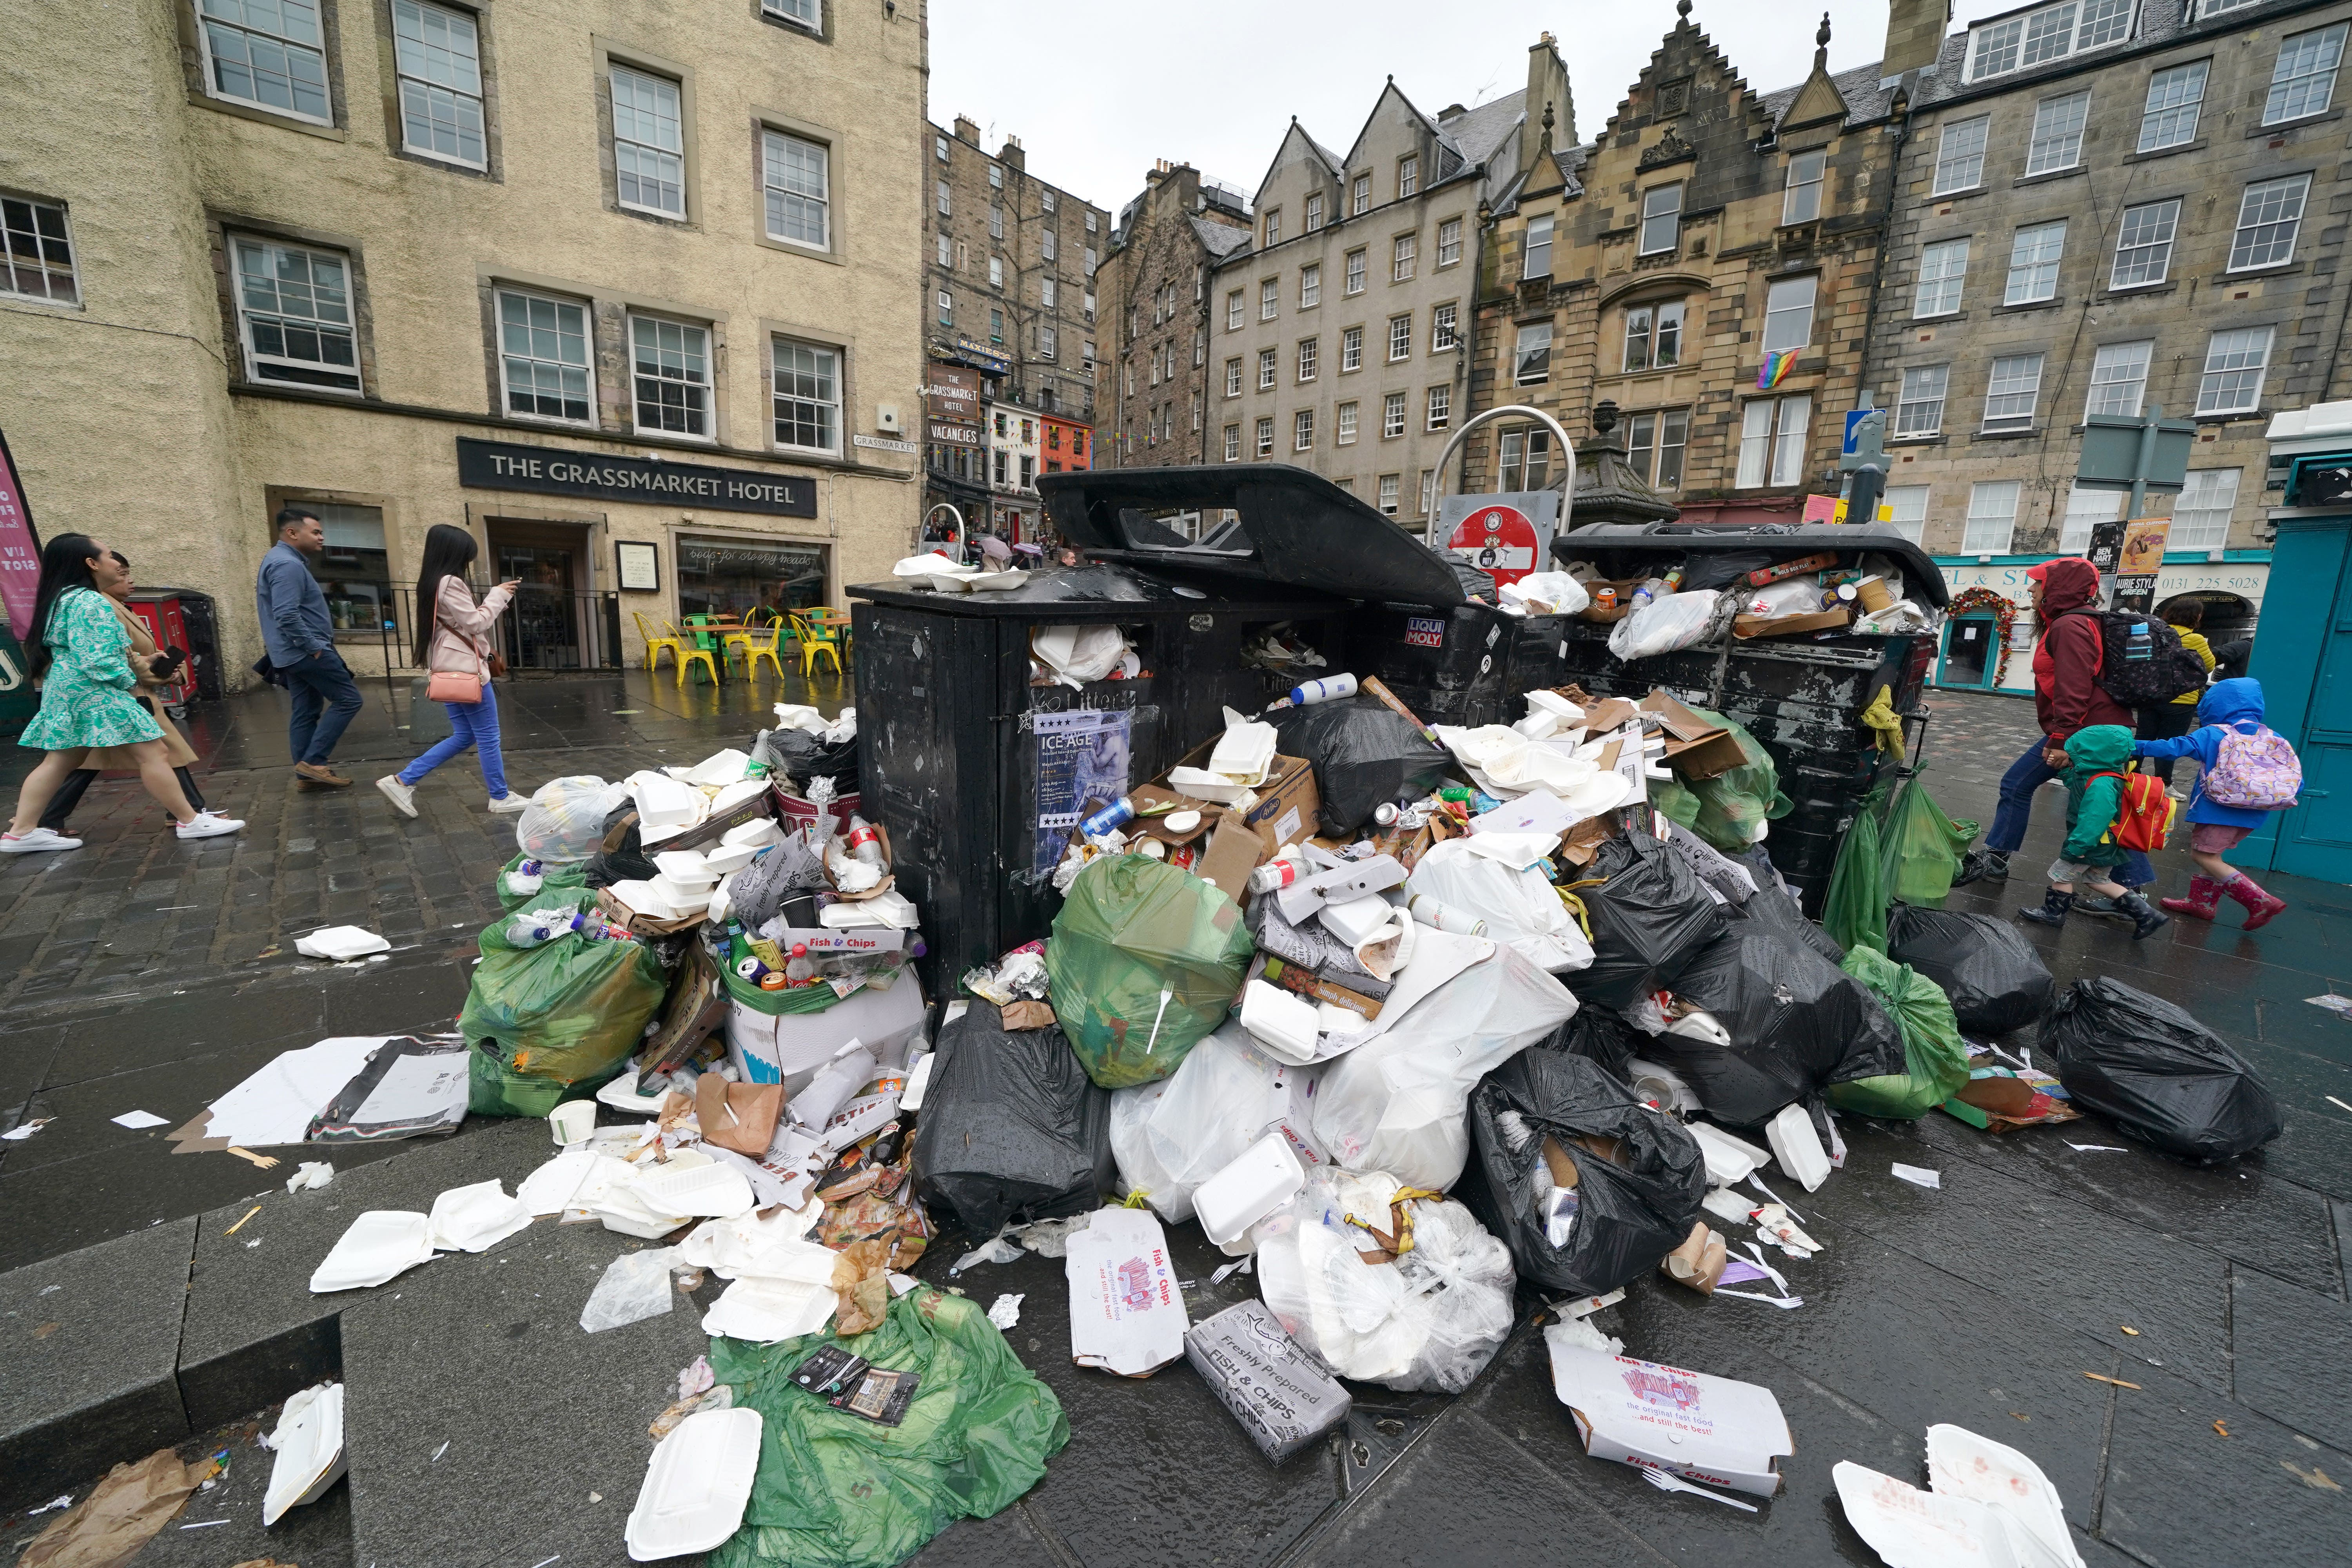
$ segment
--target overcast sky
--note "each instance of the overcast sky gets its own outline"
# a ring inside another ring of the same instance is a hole
[[[930,0],[930,119],[946,126],[960,113],[977,121],[991,150],[1008,133],[1021,136],[1030,172],[1114,213],[1139,192],[1156,158],[1181,161],[1253,193],[1293,115],[1321,142],[1344,154],[1391,72],[1412,102],[1431,115],[1456,101],[1470,107],[1524,87],[1527,48],[1547,29],[1558,37],[1576,100],[1576,131],[1588,142],[1605,121],[1675,19],[1673,0],[1476,0],[1437,7],[1398,0],[1354,0],[1347,6],[1269,0],[1193,0],[1179,5],[1064,0]],[[1759,92],[1800,83],[1810,70],[1820,9],[1803,0],[1696,0],[1692,17]],[[1832,71],[1880,58],[1885,31],[1885,0],[1830,0]],[[1996,0],[1958,16],[2000,10]]]

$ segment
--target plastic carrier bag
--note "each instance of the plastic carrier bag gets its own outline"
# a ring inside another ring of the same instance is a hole
[[[1470,1149],[1465,1110],[1468,1095],[1485,1073],[1550,1033],[1577,1012],[1577,1001],[1559,982],[1507,946],[1497,946],[1417,1003],[1396,1024],[1331,1064],[1317,1087],[1313,1132],[1336,1163],[1358,1171],[1385,1171],[1412,1186],[1444,1192],[1460,1177]]]
[[[1458,1194],[1484,1225],[1510,1247],[1519,1277],[1546,1289],[1575,1296],[1601,1295],[1645,1273],[1688,1237],[1709,1184],[1697,1142],[1680,1123],[1650,1109],[1626,1084],[1584,1058],[1539,1047],[1519,1053],[1486,1077],[1470,1097],[1470,1119],[1476,1155]]]
[[[472,1053],[469,1108],[474,1114],[542,1116],[564,1099],[592,1090],[615,1075],[638,1046],[646,1025],[659,1010],[668,987],[665,971],[650,944],[632,939],[594,937],[573,930],[526,949],[509,944],[508,922],[502,919],[484,930],[478,943],[481,953],[457,1026]],[[593,904],[593,894],[581,889],[552,900],[542,895],[533,907],[575,912]]]
[[[1740,745],[1746,761],[1717,776],[1690,783],[1685,787],[1697,805],[1687,820],[1669,811],[1669,816],[1683,823],[1713,847],[1727,855],[1738,855],[1766,837],[1769,822],[1788,816],[1793,805],[1779,787],[1777,767],[1769,752],[1742,726],[1721,714],[1703,710],[1692,710],[1701,721],[1726,729]]]
[[[1255,1228],[1261,1297],[1292,1338],[1341,1377],[1377,1383],[1397,1390],[1460,1393],[1484,1370],[1512,1328],[1514,1277],[1508,1248],[1481,1227],[1465,1205],[1426,1194],[1398,1200],[1411,1189],[1388,1173],[1315,1170],[1292,1202]],[[1410,1224],[1411,1248],[1398,1251]]]
[[[716,1378],[763,1417],[758,1465],[740,1530],[707,1558],[712,1568],[885,1568],[910,1557],[957,1518],[989,1518],[1013,1504],[1045,1475],[1046,1459],[1067,1445],[1071,1430],[1055,1394],[1024,1366],[978,1302],[919,1285],[891,1302],[879,1325],[846,1342],[829,1331],[770,1345],[714,1336],[708,1353]],[[878,1369],[915,1373],[917,1392],[898,1426],[884,1426],[812,1394],[791,1382],[792,1372],[822,1346],[842,1342]]]
[[[1415,725],[1370,696],[1281,710],[1269,716],[1276,731],[1279,753],[1307,759],[1313,766],[1324,833],[1336,836],[1349,834],[1370,819],[1378,805],[1402,796],[1425,795],[1453,766],[1451,752],[1433,743]]]
[[[509,915],[537,904],[544,898],[561,898],[591,885],[587,880],[587,862],[541,862],[539,888],[526,892],[510,887],[509,879],[517,875],[529,858],[520,853],[502,867],[497,880],[497,892],[502,910]]]
[[[1433,846],[1415,865],[1405,887],[1411,894],[1423,894],[1457,910],[1473,911],[1486,922],[1488,936],[1507,944],[1539,967],[1556,973],[1582,970],[1593,960],[1593,949],[1551,883],[1538,867],[1515,868],[1475,849],[1472,839],[1457,837]]]
[[[1324,1158],[1309,1126],[1312,1100],[1322,1069],[1282,1062],[1257,1047],[1236,1021],[1230,1021],[1195,1046],[1168,1079],[1119,1090],[1112,1096],[1109,1133],[1123,1196],[1138,1193],[1170,1224],[1193,1218],[1192,1192],[1271,1130],[1280,1129],[1303,1163],[1315,1164]]]
[[[1135,855],[1098,857],[1079,872],[1053,926],[1045,955],[1053,1006],[1071,1046],[1094,1082],[1111,1089],[1163,1078],[1177,1068],[1192,1045],[1222,1023],[1240,990],[1254,948],[1238,905],[1213,885],[1182,869]]]
[[[1724,931],[1726,920],[1718,905],[1681,856],[1638,830],[1601,843],[1576,888],[1591,921],[1594,959],[1577,977],[1577,995],[1595,1005],[1622,1009],[1661,986],[1685,961]]]
[[[1896,905],[1887,915],[1888,954],[1935,983],[1946,994],[1964,1033],[1998,1037],[2036,1023],[2043,1016],[2056,992],[2055,981],[2035,948],[2011,921],[1989,916]]]
[[[1010,1222],[1068,1216],[1094,1210],[1112,1174],[1108,1094],[1088,1081],[1058,1027],[1007,1032],[994,1005],[974,1000],[961,1017],[943,1028],[917,1136],[913,1164],[918,1191],[924,1201],[945,1204],[975,1238],[988,1237]]]
[[[1866,1116],[1915,1121],[1956,1094],[1970,1079],[1969,1060],[1951,1006],[1939,986],[1910,967],[1865,946],[1853,949],[1843,960],[1843,969],[1869,987],[1895,1023],[1902,1037],[1906,1060],[1905,1073],[1831,1084],[1826,1093],[1832,1106]]]
[[[1779,1110],[1831,1083],[1899,1074],[1906,1069],[1899,1031],[1865,986],[1813,951],[1755,922],[1742,921],[1686,963],[1668,984],[1677,1000],[1709,1014],[1729,1036],[1728,1046],[1677,1032],[1657,1034],[1642,1042],[1641,1055],[1683,1075],[1708,1114],[1732,1126],[1758,1126]]]
[[[1717,590],[1706,589],[1664,595],[1616,622],[1608,637],[1610,650],[1619,660],[1631,661],[1672,652],[1696,645],[1706,637],[1715,618],[1720,595]]]
[[[2284,1129],[2280,1110],[2271,1093],[2242,1055],[2181,1008],[2104,976],[2073,982],[2043,1022],[2039,1040],[2074,1105],[2113,1121],[2119,1128],[2167,1152],[2206,1163],[2232,1159],[2267,1143]]]
[[[1822,927],[1843,947],[1866,946],[1885,952],[1887,945],[1887,901],[1881,833],[1874,809],[1875,794],[1865,801],[1842,843],[1824,897]]]
[[[595,852],[604,835],[605,818],[621,788],[591,774],[557,778],[539,787],[517,820],[516,841],[522,857],[547,864],[585,861]]]
[[[1893,901],[1938,909],[1949,893],[1961,854],[1979,834],[1976,822],[1949,820],[1928,794],[1916,773],[1902,785],[1887,818],[1882,848],[1886,896]]]

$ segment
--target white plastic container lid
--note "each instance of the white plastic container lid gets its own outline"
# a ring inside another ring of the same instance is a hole
[[[314,1271],[309,1285],[314,1294],[379,1286],[433,1256],[428,1215],[412,1211],[367,1211],[357,1217]]]
[[[732,1165],[710,1163],[686,1166],[667,1165],[643,1172],[635,1183],[638,1194],[647,1206],[664,1215],[680,1215],[691,1217],[735,1218],[752,1210],[755,1198],[748,1180]]]
[[[268,1443],[277,1454],[265,1495],[262,1520],[265,1528],[275,1524],[289,1509],[318,1500],[348,1466],[344,1440],[344,1385],[333,1382],[299,1391],[289,1398]]]
[[[1253,980],[1244,987],[1240,1019],[1245,1032],[1265,1050],[1285,1062],[1302,1065],[1313,1061],[1319,1039],[1319,1014],[1314,1005],[1263,980]]]
[[[429,1215],[430,1240],[436,1250],[482,1252],[530,1226],[532,1211],[517,1198],[507,1195],[499,1179],[492,1180],[445,1191],[436,1196]]]
[[[632,1561],[651,1562],[715,1549],[737,1532],[747,1507],[757,1468],[763,1422],[756,1408],[700,1411],[687,1417],[654,1449],[638,1499],[628,1518],[625,1540]]]
[[[693,850],[673,850],[656,853],[651,858],[662,876],[678,883],[696,883],[715,880],[715,875],[709,867],[704,853]]]
[[[1240,1243],[1250,1228],[1296,1194],[1305,1184],[1305,1171],[1286,1139],[1278,1131],[1261,1138],[1202,1184],[1193,1194],[1194,1207],[1207,1238],[1230,1255],[1240,1256],[1253,1249]]]

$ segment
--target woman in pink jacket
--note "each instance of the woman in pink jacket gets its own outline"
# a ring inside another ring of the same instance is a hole
[[[528,804],[527,795],[509,793],[503,771],[497,710],[491,679],[491,629],[512,598],[518,583],[506,580],[488,591],[478,606],[464,574],[476,554],[476,542],[467,531],[445,524],[433,526],[426,537],[416,597],[416,655],[428,672],[428,692],[446,708],[453,731],[395,775],[381,777],[376,785],[401,813],[415,818],[414,786],[436,768],[470,748],[477,748],[492,813],[519,815]]]

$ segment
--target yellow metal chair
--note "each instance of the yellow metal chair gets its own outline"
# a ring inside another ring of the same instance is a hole
[[[747,680],[754,679],[756,664],[762,658],[773,666],[781,682],[784,674],[779,658],[779,647],[785,623],[782,615],[772,613],[764,633],[752,632],[732,635],[727,640],[730,647],[740,645],[744,657],[745,677]]]
[[[682,662],[685,651],[683,641],[675,631],[664,626],[658,628],[641,612],[633,609],[632,613],[646,647],[646,667],[649,672],[656,668],[659,652],[665,648],[671,652],[675,660]]]
[[[832,659],[836,676],[842,673],[837,634],[835,628],[822,625],[813,614],[795,611],[791,614],[793,631],[799,647],[802,669],[804,677],[812,673],[819,653]]]
[[[709,648],[697,646],[695,639],[681,631],[672,623],[665,621],[663,625],[677,653],[677,687],[683,689],[686,668],[698,662],[705,668],[714,688],[721,682],[712,652]]]
[[[744,655],[748,672],[759,629],[762,623],[763,606],[754,606],[742,613],[740,629],[725,632],[720,638],[722,661],[731,660],[740,649]]]

